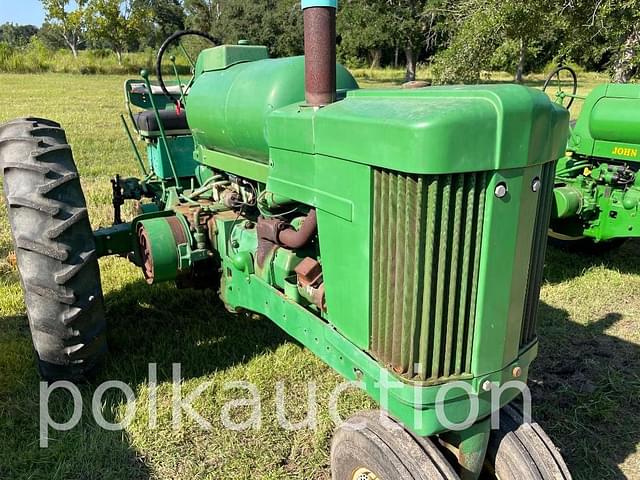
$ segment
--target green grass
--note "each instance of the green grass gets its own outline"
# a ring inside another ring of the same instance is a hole
[[[107,432],[98,428],[86,408],[81,424],[69,432],[51,434],[50,449],[38,448],[38,386],[18,276],[10,257],[12,248],[4,207],[0,214],[0,478],[58,479],[189,478],[232,479],[259,478],[328,479],[328,450],[333,426],[326,412],[326,397],[341,378],[266,320],[230,316],[211,293],[179,291],[168,285],[148,287],[137,270],[121,259],[101,259],[102,278],[109,320],[111,352],[106,370],[97,381],[116,378],[132,386],[138,398],[135,422],[124,432]],[[618,251],[599,257],[568,255],[552,248],[548,255],[543,292],[541,352],[533,370],[534,415],[561,448],[575,479],[640,478],[640,420],[637,415],[640,392],[640,269],[637,254],[640,244],[632,241]],[[123,107],[121,76],[40,75],[0,75],[0,122],[19,116],[32,115],[54,118],[63,124],[74,149],[94,226],[108,225],[111,218],[109,177],[115,173],[136,175],[135,163],[117,118]],[[225,381],[244,380],[256,383],[262,392],[263,413],[261,430],[239,433],[222,428],[220,410],[233,393],[222,390]],[[182,362],[185,394],[204,381],[213,382],[194,407],[214,426],[208,433],[188,421],[178,433],[170,428],[171,362]],[[287,382],[290,416],[295,420],[304,416],[306,380],[317,382],[320,411],[318,431],[286,432],[277,426],[274,405],[275,381]],[[157,362],[160,382],[158,398],[159,426],[155,431],[147,428],[147,362]],[[103,410],[107,418],[121,419],[127,410],[121,395],[106,395]],[[343,414],[373,406],[363,393],[351,392],[340,403]],[[56,420],[63,420],[71,407],[66,395],[54,395],[50,406]],[[395,73],[362,81],[367,86],[394,86],[400,79]],[[90,405],[92,386],[83,386],[84,405]],[[583,90],[591,89],[601,78],[589,75]],[[541,78],[533,77],[531,83],[539,86]]]

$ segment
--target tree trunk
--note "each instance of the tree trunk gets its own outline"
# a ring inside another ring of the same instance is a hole
[[[72,53],[74,58],[78,58],[78,47],[77,43],[74,38],[67,38],[69,37],[63,35],[62,37],[67,45],[70,49]]]
[[[380,49],[374,49],[370,51],[371,64],[370,68],[372,69],[376,69],[380,68],[381,64],[382,54],[382,50]]]
[[[515,79],[514,79],[516,83],[523,83],[523,76],[525,65],[527,48],[527,44],[525,40],[521,38],[520,43],[519,59],[517,65],[515,75]]]
[[[406,67],[405,82],[410,82],[416,80],[416,73],[415,54],[413,49],[410,45],[405,48],[406,63]]]
[[[640,28],[636,27],[629,36],[625,42],[619,56],[614,65],[614,82],[619,83],[627,83],[631,78],[634,67],[633,61],[636,54],[640,48]]]
[[[122,52],[120,50],[116,50],[115,52],[117,57],[118,65],[122,65]]]
[[[400,47],[396,45],[395,49],[394,62],[394,67],[396,70],[399,66],[399,55]]]

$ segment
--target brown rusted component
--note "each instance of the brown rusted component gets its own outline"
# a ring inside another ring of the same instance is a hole
[[[322,268],[319,262],[313,258],[307,257],[294,269],[297,275],[298,284],[304,287],[311,285],[312,286],[322,282]]]
[[[318,286],[320,287],[312,289],[312,298],[313,302],[322,312],[327,310],[326,306],[325,287],[324,282]]]
[[[212,245],[215,245],[217,233],[218,232],[216,219],[213,215],[207,219],[207,224],[206,224],[208,235],[209,240]]]
[[[278,247],[277,245],[265,239],[259,239],[256,254],[256,265],[258,270],[262,271],[267,261],[273,254],[273,253]]]
[[[226,189],[221,193],[220,197],[222,201],[223,205],[229,208],[236,208],[240,199],[239,193],[235,191],[230,189]]]
[[[315,259],[307,257],[295,268],[299,288],[302,288],[306,294],[306,298],[321,309],[322,311],[326,311],[325,288],[323,281],[322,267],[319,262]]]
[[[305,96],[308,106],[320,107],[333,103],[336,99],[336,10],[332,7],[311,7],[304,10],[304,39],[305,61]]]
[[[267,259],[278,246],[278,237],[281,230],[287,226],[282,220],[272,219],[268,219],[261,217],[258,220],[256,228],[258,239],[258,245],[256,255],[256,261],[258,269],[262,269],[264,266]]]
[[[177,246],[178,245],[189,243],[189,241],[185,232],[183,225],[177,217],[166,217],[166,221],[170,228]]]
[[[151,242],[143,223],[137,225],[137,233],[141,264],[144,276],[148,284],[153,284],[155,279],[153,257],[151,249]],[[163,219],[168,225],[172,233],[173,238],[176,245],[184,244],[190,241],[185,230],[184,226],[177,217],[167,217]]]
[[[139,224],[137,228],[137,233],[141,262],[141,266],[145,279],[148,284],[153,284],[155,275],[154,272],[153,262],[150,245],[150,240],[148,237],[147,233],[142,224]]]
[[[274,244],[279,244],[279,236],[281,231],[286,228],[286,224],[284,221],[276,219],[268,219],[260,217],[257,224],[257,234],[259,239],[266,240]]]
[[[278,240],[281,245],[294,250],[301,248],[307,244],[308,244],[317,229],[317,218],[316,211],[312,209],[304,220],[299,230],[296,230],[290,227],[279,232],[278,236]]]

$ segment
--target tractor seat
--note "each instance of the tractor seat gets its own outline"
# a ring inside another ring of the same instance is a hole
[[[159,110],[160,120],[167,136],[174,136],[190,134],[185,111],[182,109],[179,115],[174,109]],[[134,115],[134,119],[141,136],[154,137],[160,136],[160,129],[155,114],[152,110],[147,110]]]

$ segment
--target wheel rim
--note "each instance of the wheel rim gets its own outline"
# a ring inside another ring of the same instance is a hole
[[[362,467],[353,472],[352,480],[381,480],[377,475],[372,472],[367,468],[363,467]]]

